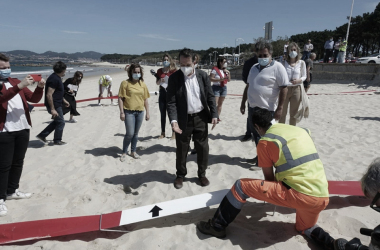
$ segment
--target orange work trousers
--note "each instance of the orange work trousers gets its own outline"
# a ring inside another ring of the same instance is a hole
[[[320,212],[325,209],[329,202],[329,197],[315,197],[300,193],[291,188],[289,189],[284,186],[282,182],[276,182],[254,179],[240,179],[241,188],[244,194],[255,199],[265,201],[272,204],[296,209],[296,230],[301,233],[315,225],[318,219]],[[245,204],[246,200],[242,199],[238,193],[237,193],[234,185],[231,190],[234,197],[240,202]]]

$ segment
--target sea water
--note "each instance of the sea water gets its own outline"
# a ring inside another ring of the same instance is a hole
[[[65,75],[65,79],[72,77],[76,71],[82,71],[84,78],[92,76],[110,75],[112,78],[112,73],[120,72],[124,71],[123,69],[110,67],[96,67],[89,65],[84,65],[80,66],[76,65],[74,66],[68,65],[66,71]],[[11,77],[21,79],[25,78],[28,74],[40,74],[46,80],[53,72],[52,67],[48,67],[44,66],[42,67],[20,66],[12,66],[11,69],[12,70]]]

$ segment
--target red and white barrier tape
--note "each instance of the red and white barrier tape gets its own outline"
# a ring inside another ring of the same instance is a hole
[[[0,244],[3,244],[22,241],[44,239],[59,236],[102,230],[129,224],[163,217],[219,204],[230,189],[224,189],[217,191],[178,199],[126,210],[105,214],[51,219],[4,224],[0,225]],[[329,194],[363,196],[359,181],[329,181]]]

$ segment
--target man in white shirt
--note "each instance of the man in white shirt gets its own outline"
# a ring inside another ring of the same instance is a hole
[[[304,46],[304,48],[302,60],[304,60],[309,59],[311,52],[313,49],[313,44],[311,44],[311,40],[309,39],[307,43]]]
[[[247,79],[247,85],[244,91],[241,106],[241,113],[244,114],[246,108],[245,103],[248,98],[248,119],[249,125],[254,137],[256,146],[261,138],[254,128],[252,121],[252,116],[255,109],[260,108],[270,110],[275,120],[279,120],[282,114],[284,101],[287,93],[287,86],[289,83],[288,76],[285,69],[282,64],[272,59],[273,48],[271,44],[266,42],[259,42],[256,46],[256,51],[258,55],[258,63],[252,66]],[[256,156],[251,162],[258,165]]]
[[[172,74],[169,78],[167,90],[167,108],[169,119],[172,125],[173,131],[176,132],[176,168],[177,170],[174,185],[177,189],[182,188],[184,179],[187,173],[186,162],[191,136],[193,136],[194,144],[197,153],[198,175],[201,186],[205,186],[209,185],[209,181],[206,177],[206,171],[208,163],[209,146],[208,143],[208,123],[212,122],[214,128],[217,123],[218,115],[215,102],[215,98],[213,93],[208,75],[203,71],[194,68],[195,53],[191,50],[186,48],[179,52],[179,60],[181,69]]]

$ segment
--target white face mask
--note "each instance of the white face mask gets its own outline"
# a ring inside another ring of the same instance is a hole
[[[298,54],[297,53],[296,51],[291,51],[289,54],[290,57],[292,58],[296,58]]]
[[[181,70],[185,76],[186,76],[190,75],[193,71],[193,67],[181,67]]]
[[[224,63],[223,68],[227,68],[227,63]]]

